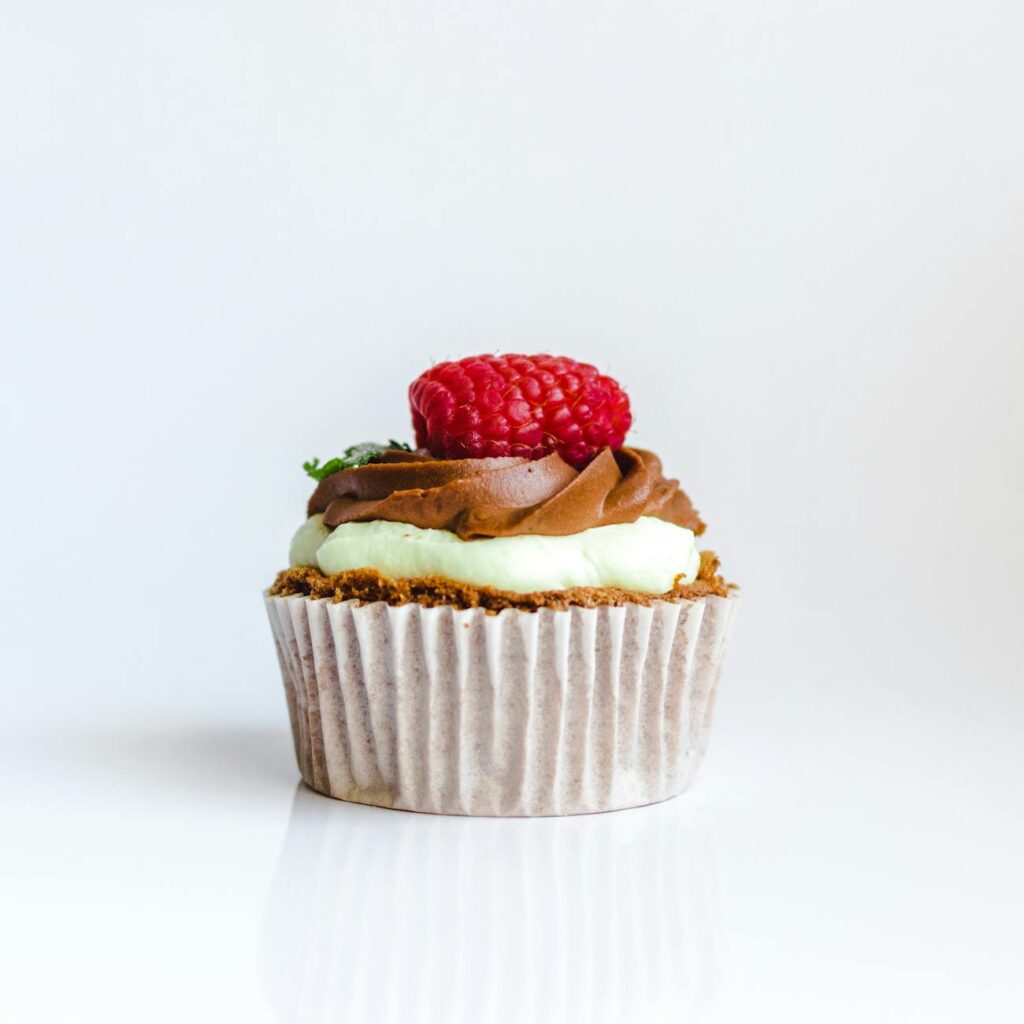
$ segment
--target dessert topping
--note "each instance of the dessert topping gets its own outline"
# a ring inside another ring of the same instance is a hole
[[[622,446],[632,420],[628,396],[614,379],[601,373],[593,366],[558,355],[478,355],[438,364],[420,375],[411,385],[409,393],[417,446],[442,459],[475,459],[514,456],[536,461],[556,452],[570,465],[581,470],[604,448],[615,450]]]
[[[536,462],[521,458],[437,459],[419,452],[385,451],[368,464],[331,474],[319,484],[308,502],[307,516],[323,513],[325,526],[332,529],[342,523],[381,520],[411,524],[424,529],[448,530],[465,540],[525,534],[556,536],[576,533],[596,526],[634,522],[642,516],[654,516],[701,534],[705,527],[677,480],[664,477],[660,461],[652,452],[626,447],[616,452],[606,448],[582,470],[575,469],[554,453]]]
[[[302,464],[307,475],[321,482],[327,477],[341,470],[353,468],[376,461],[385,451],[411,451],[408,445],[391,439],[388,445],[383,445],[372,442],[364,442],[347,448],[342,456],[333,458],[321,465],[317,457]]]

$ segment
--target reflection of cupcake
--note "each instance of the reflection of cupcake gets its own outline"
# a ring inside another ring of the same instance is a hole
[[[377,809],[337,806],[300,785],[295,794],[287,830],[262,916],[257,972],[276,1019],[293,1024],[381,1021],[514,1022],[689,1022],[697,1017],[716,980],[715,881],[706,838],[689,818],[664,805],[633,815],[583,815],[570,820],[477,820],[429,815],[391,815]]]
[[[717,559],[694,545],[704,526],[675,480],[666,480],[654,454],[621,446],[630,423],[628,399],[615,382],[589,366],[550,356],[482,356],[437,365],[414,382],[410,391],[418,451],[362,444],[324,465],[306,464],[319,483],[308,505],[309,518],[292,541],[290,569],[281,573],[267,596],[303,779],[315,789],[343,799],[423,811],[491,815],[568,814],[645,804],[678,794],[690,781],[704,750],[726,632],[737,598],[717,574]]]

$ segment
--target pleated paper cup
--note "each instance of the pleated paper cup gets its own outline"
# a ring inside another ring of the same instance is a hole
[[[588,813],[648,804],[677,795],[690,784],[705,750],[729,623],[737,604],[737,597],[593,608],[486,611],[377,602],[315,600],[304,596],[267,596],[266,601],[280,662],[300,770],[305,783],[319,792],[348,801],[433,813],[494,816],[532,816]]]

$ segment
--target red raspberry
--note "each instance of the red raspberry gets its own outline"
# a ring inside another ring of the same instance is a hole
[[[518,456],[536,460],[556,451],[567,462],[581,469],[604,447],[620,448],[632,421],[628,396],[613,378],[599,374],[596,367],[567,358],[543,354],[531,356],[510,354],[473,356],[436,365],[412,382],[409,393],[417,445],[439,458],[472,458]]]

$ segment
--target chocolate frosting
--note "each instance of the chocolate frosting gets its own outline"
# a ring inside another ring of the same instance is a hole
[[[451,531],[466,540],[522,535],[569,535],[594,527],[635,521],[642,516],[654,516],[700,533],[706,528],[676,480],[664,478],[658,457],[644,449],[624,448],[614,451],[605,448],[583,470],[576,470],[554,453],[536,461],[513,457],[441,460],[425,454],[388,449],[376,462],[334,473],[321,482],[308,502],[308,516],[324,512],[324,522],[330,529],[344,523],[383,520]]]

